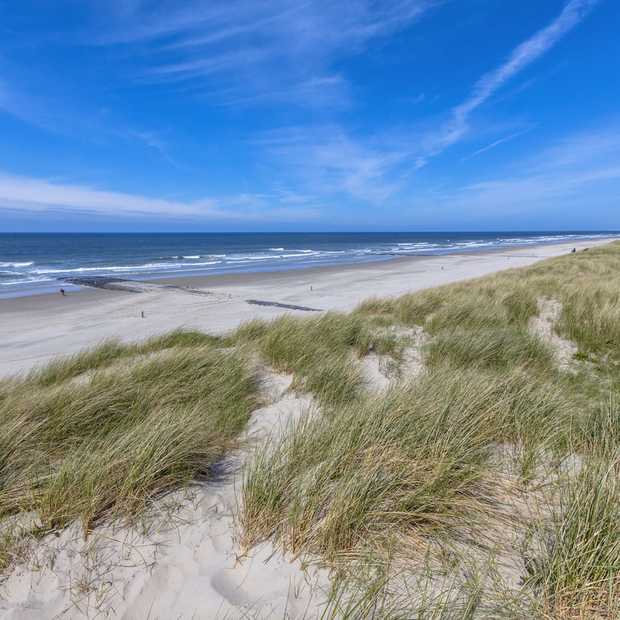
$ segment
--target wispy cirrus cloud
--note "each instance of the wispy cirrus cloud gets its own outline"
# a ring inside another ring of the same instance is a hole
[[[47,96],[38,92],[34,94],[9,84],[6,80],[0,80],[0,111],[5,113],[27,124],[54,134],[84,138],[100,143],[119,140],[128,143],[138,143],[156,152],[167,162],[177,166],[169,154],[167,145],[160,132],[133,127],[106,117],[101,111],[90,113],[84,110],[74,101]]]
[[[129,12],[124,9],[97,8],[107,33],[95,40],[101,45],[129,45],[140,60],[137,78],[141,83],[171,84],[190,83],[208,93],[223,94],[219,102],[230,105],[278,100],[314,105],[317,98],[331,104],[348,99],[343,77],[332,67],[338,59],[363,51],[372,40],[406,28],[442,0],[353,0],[343,3],[315,0],[257,2],[253,0],[232,0],[226,3],[188,2],[184,3],[162,2],[138,4]]]
[[[515,132],[511,133],[496,140],[476,150],[469,155],[461,159],[462,162],[472,159],[501,145],[513,140],[532,131],[533,127],[528,127],[528,128]]]
[[[254,142],[269,155],[276,158],[279,167],[283,167],[309,190],[320,191],[321,195],[344,195],[368,202],[375,203],[384,201],[399,189],[402,182],[395,170],[406,160],[407,152],[385,147],[381,144],[353,137],[340,126],[328,125],[319,127],[293,127],[265,132]]]
[[[418,210],[426,209],[425,204],[432,203],[437,212],[458,210],[463,213],[493,217],[515,214],[531,215],[535,212],[562,213],[570,205],[583,205],[583,211],[573,211],[572,215],[580,220],[580,225],[587,227],[589,213],[591,208],[606,209],[615,214],[614,225],[617,229],[617,215],[620,193],[620,124],[612,123],[603,129],[599,129],[573,134],[556,141],[544,148],[535,156],[511,162],[509,169],[521,171],[480,180],[447,190],[432,192],[414,201]]]
[[[198,152],[174,145],[190,143],[175,128],[175,111],[184,122],[195,114],[196,142],[217,139],[198,128],[207,107],[288,104],[288,109],[272,107],[274,115],[244,110],[240,129],[231,128],[230,135],[241,145],[247,144],[247,133],[260,132],[251,154],[238,150],[244,183],[270,187],[261,175],[275,162],[267,174],[282,186],[273,191],[199,200],[164,200],[41,179],[0,175],[0,208],[41,209],[78,209],[88,213],[234,219],[238,216],[296,218],[313,217],[313,205],[326,203],[333,198],[348,197],[356,205],[376,207],[413,187],[414,171],[471,133],[476,111],[492,101],[528,67],[543,56],[584,19],[599,0],[565,0],[563,9],[550,23],[517,46],[474,84],[462,85],[463,100],[456,107],[446,103],[442,113],[430,96],[411,97],[408,117],[347,110],[346,119],[337,105],[352,102],[358,87],[382,87],[383,82],[349,82],[360,77],[343,60],[369,49],[376,42],[412,25],[442,0],[351,0],[341,3],[324,0],[229,0],[225,2],[160,0],[86,0],[88,19],[68,26],[65,51],[74,52],[76,42],[89,44],[81,48],[86,58],[54,91],[41,87],[34,73],[26,93],[42,96],[38,103],[18,96],[19,62],[15,66],[15,88],[0,87],[0,107],[40,125],[67,129],[80,137],[94,135],[99,142],[139,143],[176,166],[172,156]],[[522,135],[523,124],[501,122],[505,136],[498,136],[498,122],[486,136],[488,141],[468,157],[476,157]],[[459,188],[456,198],[478,196],[483,202],[502,187],[491,183],[526,182],[520,178],[494,180]],[[85,66],[92,74],[94,65],[102,69],[102,78],[89,82],[94,94],[78,79]],[[127,117],[113,117],[115,109],[127,94]],[[546,172],[547,180],[559,193],[561,174]],[[384,92],[387,98],[403,92],[398,81]],[[283,118],[294,124],[306,121],[309,125],[275,129]],[[50,93],[69,93],[64,100],[50,106]],[[171,125],[150,130],[133,124],[161,122]],[[588,178],[610,176],[597,163]],[[414,179],[422,187],[429,169]],[[134,107],[143,105],[151,114],[139,115]],[[300,105],[323,107],[319,110],[298,109]],[[199,173],[191,187],[201,187]],[[217,109],[213,117],[229,115]],[[149,109],[149,102],[165,103]],[[483,132],[476,131],[476,139],[484,139]],[[407,76],[397,75],[394,80],[408,80]],[[532,183],[536,172],[527,175]]]
[[[465,136],[469,128],[469,117],[509,81],[541,57],[558,43],[562,38],[582,21],[600,0],[569,0],[561,12],[552,22],[516,47],[505,62],[480,78],[473,88],[469,96],[463,102],[452,109],[449,120],[442,126],[437,134],[431,136],[427,141],[427,153],[416,161],[418,167],[425,165],[430,157],[436,156]]]
[[[273,0],[269,2],[257,2],[253,0],[231,0],[225,3],[207,2],[197,0],[181,3],[171,0],[160,0],[156,2],[135,2],[132,11],[126,11],[126,2],[112,2],[103,6],[97,2],[92,2],[93,7],[104,15],[114,27],[98,38],[100,43],[128,43],[161,40],[164,49],[181,49],[200,48],[224,41],[247,43],[246,35],[259,39],[274,36],[296,42],[296,49],[311,49],[313,54],[331,54],[335,49],[364,43],[373,37],[389,34],[404,27],[434,5],[440,4],[442,0],[384,0],[380,3],[369,0],[350,0],[346,3],[336,3],[325,0]],[[278,55],[284,55],[287,51],[283,50]]]
[[[561,12],[552,22],[516,47],[504,63],[480,78],[474,85],[469,96],[449,112],[449,118],[433,130],[422,131],[408,138],[389,136],[381,141],[355,139],[341,127],[317,127],[297,128],[271,132],[271,139],[264,142],[271,152],[279,155],[283,165],[288,165],[307,178],[309,185],[321,187],[328,192],[341,193],[370,202],[384,201],[401,189],[411,175],[404,173],[404,163],[414,162],[413,169],[422,168],[434,157],[463,138],[468,133],[470,116],[508,82],[552,48],[592,10],[599,0],[569,0]],[[517,138],[532,130],[531,126],[499,138],[480,148],[465,159],[469,159]]]
[[[252,220],[259,221],[295,221],[312,220],[317,214],[317,210],[304,202],[299,206],[280,199],[279,194],[240,194],[233,196],[213,197],[191,200],[162,199],[137,194],[100,189],[85,185],[14,175],[0,171],[0,211],[44,213],[48,212],[75,213],[111,217],[150,217],[166,219],[205,221],[213,220],[224,221]]]

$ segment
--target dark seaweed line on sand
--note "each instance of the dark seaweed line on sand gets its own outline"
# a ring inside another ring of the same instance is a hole
[[[324,310],[320,309],[314,308],[309,307],[270,301],[262,300],[250,299],[246,299],[246,303],[253,305],[274,307],[286,309],[302,311],[309,312],[320,312]]]
[[[80,286],[133,293],[143,293],[145,288],[140,288],[140,282],[118,278],[99,276],[94,276],[85,278],[81,277],[75,278],[61,278],[61,281]],[[181,286],[162,284],[153,285],[146,283],[150,286],[163,289],[180,290],[192,294],[208,296],[213,294],[210,292]]]

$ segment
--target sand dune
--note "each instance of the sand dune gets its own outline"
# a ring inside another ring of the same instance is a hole
[[[57,535],[52,534],[34,544],[28,561],[14,569],[0,587],[0,609],[2,616],[13,620],[110,617],[132,619],[189,619],[317,617],[330,585],[328,575],[316,568],[304,568],[301,561],[283,557],[269,542],[247,551],[237,541],[235,518],[239,497],[241,467],[256,445],[272,439],[282,431],[289,420],[313,407],[312,398],[287,392],[293,377],[263,371],[261,388],[270,403],[254,412],[245,437],[247,447],[221,464],[222,475],[207,485],[171,495],[162,500],[144,520],[143,526],[106,525],[98,528],[85,540],[80,526],[75,524]]]
[[[98,528],[85,540],[78,524],[40,540],[1,584],[0,615],[16,620],[31,619],[114,617],[130,619],[149,618],[317,618],[325,602],[330,584],[328,573],[283,555],[268,542],[247,550],[240,543],[236,523],[243,463],[251,456],[253,447],[274,439],[292,419],[315,407],[311,397],[289,391],[292,377],[261,369],[261,388],[266,405],[254,411],[243,441],[244,448],[219,465],[222,473],[206,485],[164,497],[137,527],[109,524]],[[110,336],[129,341],[182,326],[214,332],[225,332],[248,318],[276,316],[284,312],[305,313],[285,306],[319,307],[325,309],[349,310],[369,295],[388,296],[490,273],[506,267],[527,265],[541,259],[566,253],[573,247],[565,244],[496,253],[396,261],[379,265],[194,281],[191,288],[210,292],[206,295],[187,294],[184,281],[170,286],[148,285],[139,293],[97,290],[61,297],[29,298],[0,302],[1,374],[17,373],[58,354],[72,352]],[[371,354],[362,362],[370,390],[383,390],[391,380],[378,355]],[[531,330],[554,339],[551,325],[559,310],[543,300]],[[415,375],[421,368],[419,347],[424,335],[418,332],[404,362]],[[247,304],[248,299],[274,300],[278,305]],[[558,361],[565,359],[559,346]]]

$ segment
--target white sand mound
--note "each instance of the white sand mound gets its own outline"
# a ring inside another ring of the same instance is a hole
[[[398,365],[394,359],[386,355],[381,355],[371,352],[360,361],[360,367],[365,384],[370,391],[377,392],[385,390],[396,380],[411,380],[418,376],[424,369],[423,351],[430,337],[420,325],[413,328],[393,327],[388,331],[398,337],[406,338],[409,344],[404,348],[402,361]]]
[[[41,620],[59,618],[191,619],[232,618],[313,618],[319,615],[330,582],[325,572],[303,567],[300,560],[289,562],[267,542],[243,555],[236,538],[235,515],[239,504],[240,467],[251,454],[251,447],[228,459],[223,468],[235,471],[192,491],[170,495],[158,504],[158,513],[145,518],[144,528],[109,525],[97,528],[86,540],[77,524],[33,544],[27,560],[12,571],[1,585],[0,616],[14,620]],[[246,439],[252,443],[265,441],[282,430],[292,416],[297,416],[312,405],[311,398],[287,393],[292,377],[265,373],[261,384],[273,403],[254,412]]]
[[[546,298],[537,299],[539,314],[530,320],[530,331],[547,343],[552,350],[559,368],[564,371],[572,371],[574,368],[574,357],[578,350],[577,345],[571,341],[560,337],[555,331],[555,326],[559,320],[562,310],[562,304],[557,300]]]

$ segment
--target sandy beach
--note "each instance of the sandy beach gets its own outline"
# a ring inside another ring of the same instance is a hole
[[[87,289],[63,297],[58,294],[24,297],[0,301],[0,376],[12,375],[47,361],[55,356],[70,354],[109,338],[117,338],[123,341],[137,340],[178,328],[192,328],[219,335],[250,319],[275,317],[284,313],[307,314],[308,310],[297,310],[287,306],[300,306],[307,309],[348,311],[370,296],[387,297],[485,275],[504,269],[525,266],[543,259],[569,253],[574,246],[579,250],[608,242],[601,240],[535,246],[507,251],[413,258],[402,258],[369,264],[305,269],[292,271],[161,280],[145,286],[140,293]],[[258,305],[247,301],[282,305]]]

